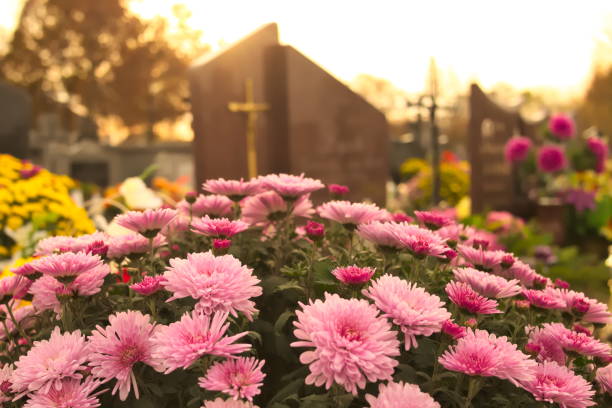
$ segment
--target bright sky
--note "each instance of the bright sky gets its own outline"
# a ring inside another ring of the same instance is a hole
[[[350,82],[357,74],[366,73],[387,79],[410,93],[423,90],[430,56],[435,57],[439,68],[444,72],[452,72],[462,84],[476,78],[485,88],[501,81],[519,88],[548,87],[569,93],[580,92],[592,69],[594,52],[597,42],[606,41],[605,22],[612,28],[612,0],[461,0],[311,0],[307,1],[285,0],[138,0],[132,9],[143,16],[170,15],[172,5],[178,2],[185,4],[193,13],[189,25],[202,31],[204,41],[213,45],[233,42],[264,24],[275,21],[279,24],[281,41],[294,46],[340,79]],[[11,25],[21,0],[3,0],[0,25]]]

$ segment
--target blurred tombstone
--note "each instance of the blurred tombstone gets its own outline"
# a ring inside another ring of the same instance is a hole
[[[7,153],[20,158],[24,159],[28,156],[29,138],[29,134],[31,123],[32,108],[31,99],[26,91],[2,81],[0,81],[0,153]]]
[[[257,116],[252,124],[255,132],[255,148],[258,174],[282,172],[297,174],[302,173],[329,183],[347,184],[351,189],[351,199],[368,198],[380,204],[385,202],[385,185],[388,178],[388,132],[385,116],[343,84],[292,47],[279,44],[277,24],[269,24],[213,57],[195,63],[190,71],[190,85],[193,116],[195,167],[198,185],[208,178],[239,178],[248,176],[247,159],[247,144],[248,114],[230,111],[228,105],[252,103]],[[253,83],[252,96],[245,92],[245,83]]]
[[[472,84],[470,98],[470,114],[468,147],[471,170],[471,189],[472,213],[488,210],[501,210],[510,211],[519,215],[527,215],[531,210],[528,198],[521,189],[517,174],[513,170],[511,165],[505,161],[504,148],[507,141],[514,135],[521,135],[534,138],[535,127],[525,122],[519,113],[507,110],[492,101],[476,84]]]

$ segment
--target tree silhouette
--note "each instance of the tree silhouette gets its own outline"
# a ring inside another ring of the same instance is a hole
[[[183,21],[190,16],[184,8],[176,8],[175,17],[182,23],[170,36],[167,19],[142,20],[128,10],[128,0],[27,0],[9,50],[0,66],[0,75],[8,81],[26,88],[33,97],[34,114],[52,109],[97,118],[114,118],[129,129],[142,129],[155,122],[176,119],[189,109],[184,102],[187,95],[186,70],[189,62],[196,55],[207,50],[199,43],[199,32],[189,29]]]

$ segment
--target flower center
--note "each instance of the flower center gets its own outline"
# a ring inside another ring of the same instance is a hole
[[[120,357],[120,362],[125,365],[129,366],[141,360],[141,353],[138,347],[134,345],[128,346],[121,352]]]

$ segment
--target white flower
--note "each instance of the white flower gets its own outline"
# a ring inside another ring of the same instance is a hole
[[[149,189],[141,178],[137,177],[130,177],[123,182],[119,188],[119,192],[123,197],[127,205],[130,209],[153,209],[161,207],[163,203],[160,197],[157,196],[153,190]]]

